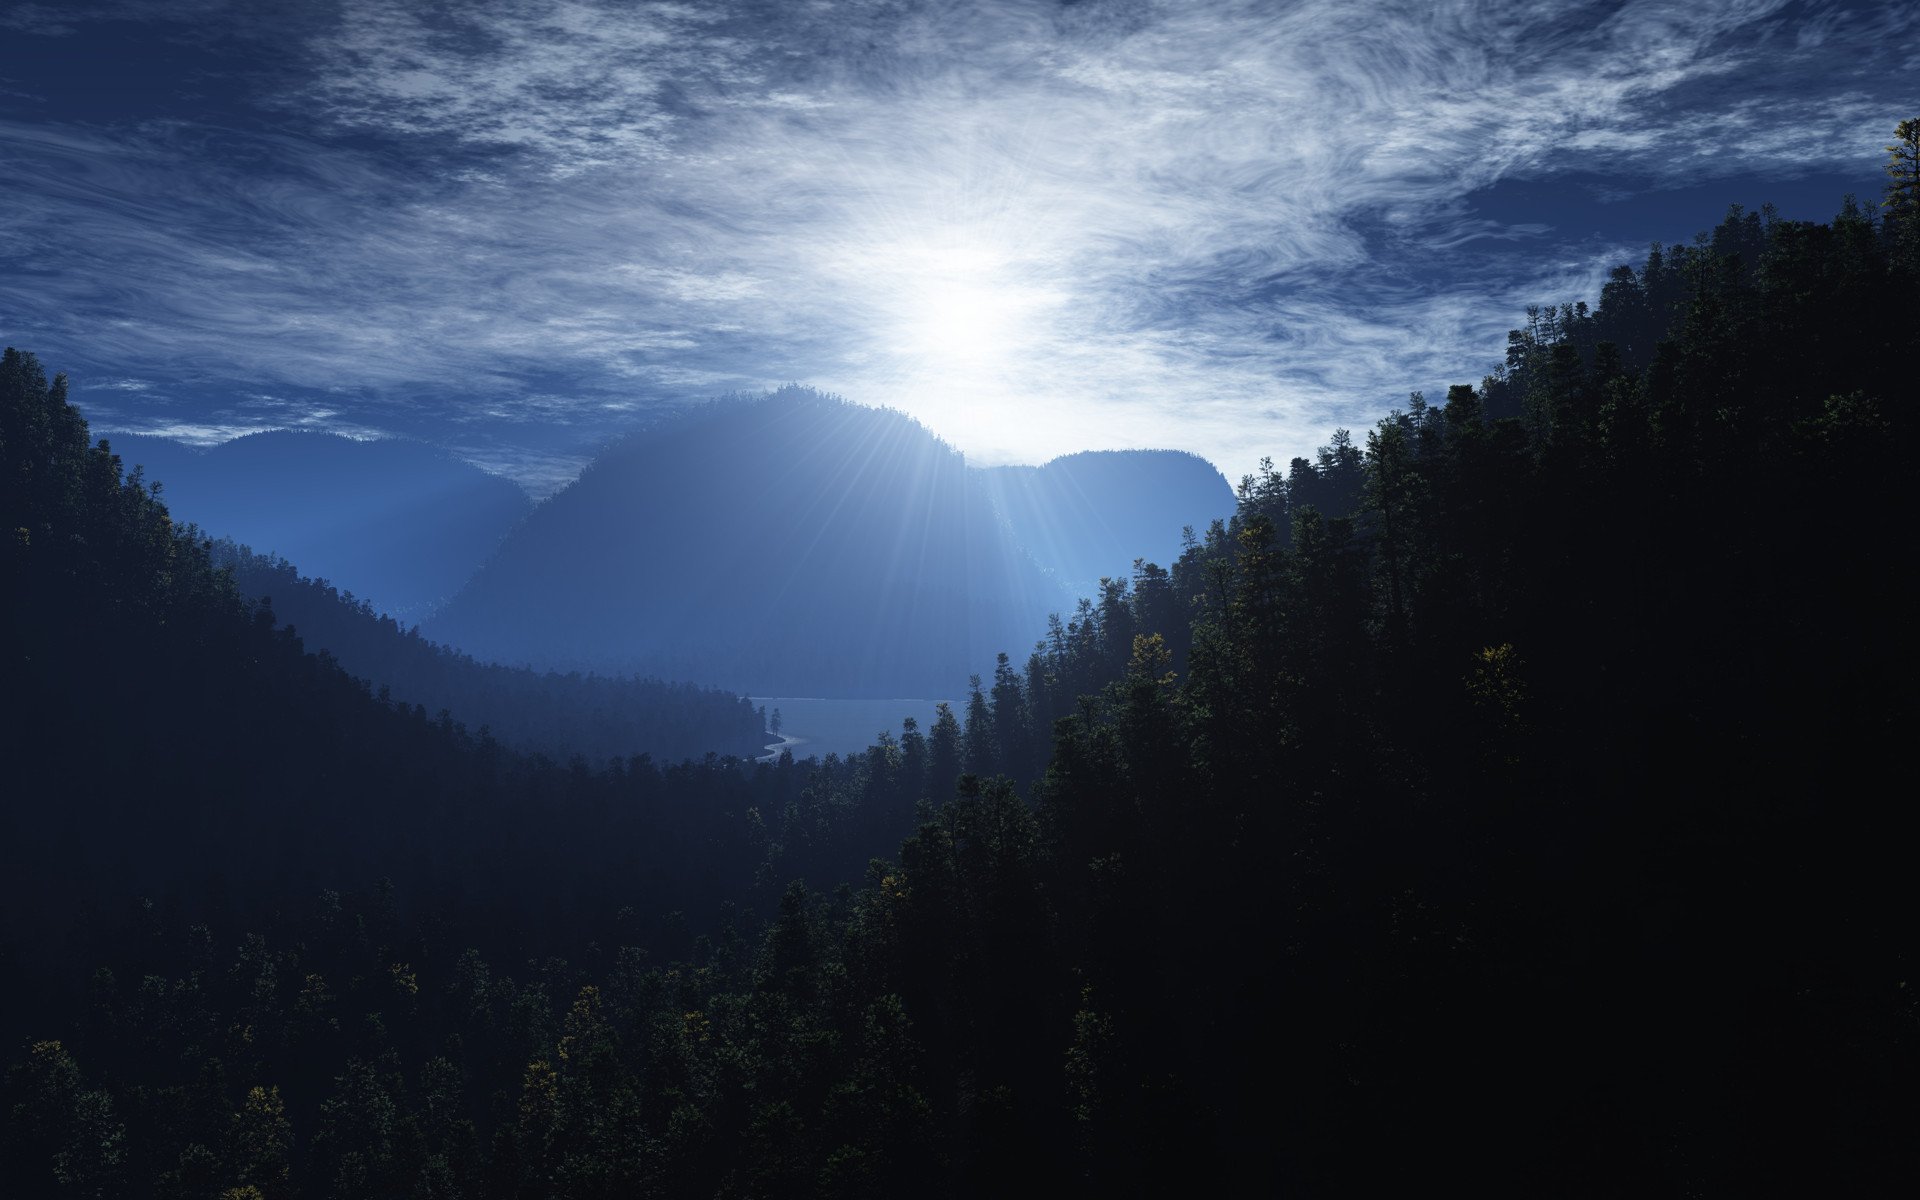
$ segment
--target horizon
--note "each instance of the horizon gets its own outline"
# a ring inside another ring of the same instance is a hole
[[[1914,9],[1811,3],[1438,8],[1417,19],[1392,7],[993,3],[818,11],[740,3],[704,10],[522,0],[450,10],[358,4],[265,13],[220,0],[182,6],[118,0],[72,11],[28,4],[0,18],[0,32],[25,49],[0,77],[0,144],[14,164],[0,301],[9,338],[66,365],[97,428],[207,444],[269,427],[413,438],[546,494],[572,477],[600,445],[679,406],[795,380],[864,405],[904,410],[982,466],[1040,463],[1086,449],[1172,449],[1197,454],[1235,481],[1262,459],[1311,454],[1337,427],[1366,428],[1417,389],[1432,396],[1493,369],[1527,305],[1594,300],[1607,270],[1715,224],[1729,201],[1820,221],[1880,184],[1874,148],[1900,113]]]
[[[123,457],[126,469],[148,465],[141,462],[137,446],[165,442],[188,454],[204,455],[249,438],[278,434],[369,444],[387,442],[419,447],[454,459],[488,475],[514,484],[537,505],[578,481],[581,472],[604,457],[673,427],[673,423],[718,405],[746,405],[775,400],[792,391],[816,398],[904,416],[962,458],[968,468],[983,471],[1016,470],[1040,471],[1070,459],[1100,456],[1179,456],[1197,460],[1215,473],[1231,487],[1238,487],[1240,480],[1228,477],[1218,465],[1197,452],[1166,447],[1135,447],[1072,450],[1035,463],[978,463],[912,414],[888,405],[868,405],[803,385],[787,384],[759,394],[738,394],[711,398],[699,404],[659,412],[650,424],[612,434],[589,454],[574,473],[535,481],[536,486],[428,440],[407,434],[367,430],[343,431],[296,425],[265,426],[214,440],[199,440],[136,430],[112,430],[90,421],[96,433],[107,436],[114,453]],[[135,449],[128,450],[126,438],[138,439]],[[168,482],[163,476],[153,476],[160,483]]]
[[[1492,1196],[1876,1194],[1912,1167],[1916,806],[1900,792],[1915,598],[1900,551],[1920,328],[1919,4],[1687,0],[1193,0],[30,0],[0,8],[0,829],[0,1182],[31,1197],[766,1197],[1407,1194],[1455,1177]]]

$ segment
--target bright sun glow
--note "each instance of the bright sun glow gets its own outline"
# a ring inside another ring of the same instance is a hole
[[[980,368],[994,365],[998,356],[1006,352],[1014,332],[1008,308],[1002,295],[990,286],[961,282],[929,281],[916,313],[903,327],[903,346],[910,354],[950,366]]]
[[[966,445],[990,459],[1003,458],[1039,435],[1051,445],[1084,438],[1085,428],[1058,429],[1056,413],[1036,402],[1057,375],[1062,342],[1070,342],[1074,311],[1057,238],[1042,217],[1021,221],[1000,213],[974,219],[908,210],[869,222],[868,236],[840,257],[845,299],[868,335],[855,362],[867,392],[905,410],[956,445]]]
[[[1026,348],[1033,344],[1049,309],[1059,302],[1056,294],[1023,278],[1021,266],[1007,253],[986,243],[950,236],[890,247],[884,258],[886,306],[894,320],[882,334],[886,350],[899,357],[910,372],[928,372],[983,382],[1014,372]]]

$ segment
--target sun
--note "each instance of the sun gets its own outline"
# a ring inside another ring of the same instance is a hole
[[[1002,293],[989,285],[941,280],[929,281],[900,332],[902,348],[910,355],[936,365],[973,368],[990,367],[1005,356],[1016,335]]]
[[[1002,448],[1022,441],[1046,415],[1036,400],[1059,378],[1062,355],[1078,353],[1084,337],[1069,273],[1043,221],[969,220],[916,214],[868,222],[858,243],[836,257],[845,312],[834,314],[857,339],[847,357],[862,390],[908,412],[955,445]]]
[[[1035,282],[1017,256],[990,243],[948,235],[897,245],[886,255],[888,304],[893,319],[881,335],[887,348],[909,370],[979,378],[1014,373],[1035,343],[1056,297]]]

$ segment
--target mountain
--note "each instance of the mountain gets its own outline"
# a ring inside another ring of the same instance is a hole
[[[0,709],[0,979],[0,1041],[18,1048],[31,1028],[53,1028],[84,1003],[76,985],[104,980],[89,964],[129,961],[164,928],[210,920],[253,931],[318,902],[322,938],[361,929],[381,965],[307,962],[330,980],[383,976],[395,958],[400,913],[434,914],[512,962],[556,946],[678,947],[734,903],[771,908],[778,878],[851,878],[910,829],[921,790],[856,810],[841,797],[862,794],[863,757],[825,771],[789,760],[747,768],[731,755],[670,764],[658,757],[560,764],[517,750],[418,703],[378,695],[236,586],[256,569],[176,523],[152,488],[123,474],[123,459],[92,442],[86,422],[32,355],[7,348],[0,363]],[[72,1189],[32,1166],[49,1143],[67,1147],[65,1094],[16,1092],[17,1072],[0,1068],[0,1178],[8,1195],[72,1195]],[[102,1142],[59,1152],[106,1173],[153,1174],[144,1151],[122,1155],[112,1130],[128,1119],[135,1148],[146,1142],[147,1120],[123,1097]],[[273,1073],[290,1091],[289,1113],[310,1128],[321,1097],[346,1064],[329,1050]],[[621,708],[623,687],[557,686],[547,678],[558,720],[592,719],[591,703]],[[305,1036],[277,1017],[234,1041],[276,1055]],[[310,616],[338,600],[285,585],[286,564],[265,562],[273,586]],[[717,694],[675,687],[660,699],[699,717]],[[333,920],[358,890],[375,901],[368,925]],[[146,1186],[89,1188],[104,1194],[148,1194]],[[767,854],[780,856],[780,874],[759,869]]]
[[[269,602],[278,624],[297,632],[308,649],[328,652],[348,673],[371,684],[402,705],[420,706],[430,713],[446,712],[472,729],[485,729],[510,746],[563,759],[578,754],[593,762],[645,752],[666,763],[709,753],[757,756],[768,741],[763,718],[745,698],[714,689],[655,679],[541,672],[480,662],[436,643],[323,582],[303,577],[287,560],[258,555],[227,541],[212,546],[214,562],[231,570],[242,596]]]
[[[1911,364],[1920,358],[1920,216],[1874,222],[1850,202],[1830,227],[1736,213],[1712,233],[1615,271],[1598,303],[1534,312],[1497,371],[1249,481],[1237,512],[1169,565],[1116,584],[955,714],[823,763],[547,764],[375,696],[253,604],[103,447],[29,354],[0,355],[0,530],[0,1025],[0,1178],[19,1196],[971,1195],[1013,1176],[1059,1192],[1384,1194],[1469,1174],[1495,1194],[1881,1194],[1911,1159],[1916,806],[1904,800],[1915,594],[1895,532],[1911,518]],[[783,444],[820,469],[896,456],[867,433],[912,427],[851,418],[816,440],[790,429]],[[624,465],[673,470],[672,451],[743,447],[754,421],[714,408],[717,428]],[[664,586],[725,566],[732,547],[660,570]],[[806,524],[763,511],[745,556]],[[722,462],[737,475],[771,461],[757,449]]]
[[[1025,652],[1067,597],[1013,541],[960,454],[908,417],[791,387],[767,396],[714,403],[616,445],[514,529],[482,571],[423,628],[428,635],[483,658],[542,667],[656,674],[771,695],[901,696],[950,694],[972,673],[990,669],[997,651]]]
[[[176,519],[193,522],[209,533],[288,559],[307,575],[330,582],[402,620],[417,620],[455,592],[485,559],[508,529],[531,509],[531,503],[518,486],[426,444],[400,439],[362,441],[325,433],[278,431],[247,435],[201,452],[158,437],[113,437],[112,447],[129,467],[144,467],[148,479],[162,482],[166,504]]]
[[[1076,596],[1094,596],[1101,577],[1129,578],[1136,557],[1167,565],[1181,556],[1183,528],[1190,526],[1203,534],[1212,521],[1228,519],[1235,510],[1235,494],[1221,473],[1203,458],[1183,452],[1156,450],[1082,452],[1057,458],[1041,466],[1011,466],[976,469],[976,476],[1022,548]]]

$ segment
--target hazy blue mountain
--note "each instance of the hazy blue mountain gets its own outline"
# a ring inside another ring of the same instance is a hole
[[[913,696],[950,694],[1003,649],[1022,659],[1067,597],[1013,542],[959,453],[905,416],[791,387],[765,397],[711,404],[613,446],[518,526],[474,580],[427,624],[425,633],[482,658],[551,668],[635,672],[701,681],[761,695]]]
[[[113,437],[110,444],[128,466],[145,466],[147,479],[161,481],[165,502],[177,520],[195,522],[207,532],[286,559],[307,576],[325,580],[401,620],[418,620],[455,592],[482,563],[508,529],[531,509],[531,502],[517,485],[433,447],[406,440],[360,441],[324,433],[278,431],[247,435],[202,452],[158,437]]]
[[[1038,466],[1014,466],[977,469],[976,475],[1021,547],[1076,595],[1094,595],[1100,577],[1127,577],[1137,557],[1166,566],[1179,557],[1183,527],[1190,525],[1203,534],[1211,520],[1229,518],[1235,510],[1235,494],[1219,471],[1203,458],[1183,452],[1160,450],[1078,452]]]
[[[330,653],[343,669],[397,701],[436,714],[445,711],[475,733],[484,728],[507,745],[564,760],[577,753],[593,763],[646,752],[662,762],[701,758],[708,753],[757,756],[769,740],[763,717],[746,698],[714,689],[650,678],[536,671],[485,663],[433,642],[362,601],[351,601],[327,584],[303,577],[287,560],[256,554],[227,540],[213,545],[213,562],[230,569],[243,596],[270,601],[276,623],[297,633],[308,651]]]

